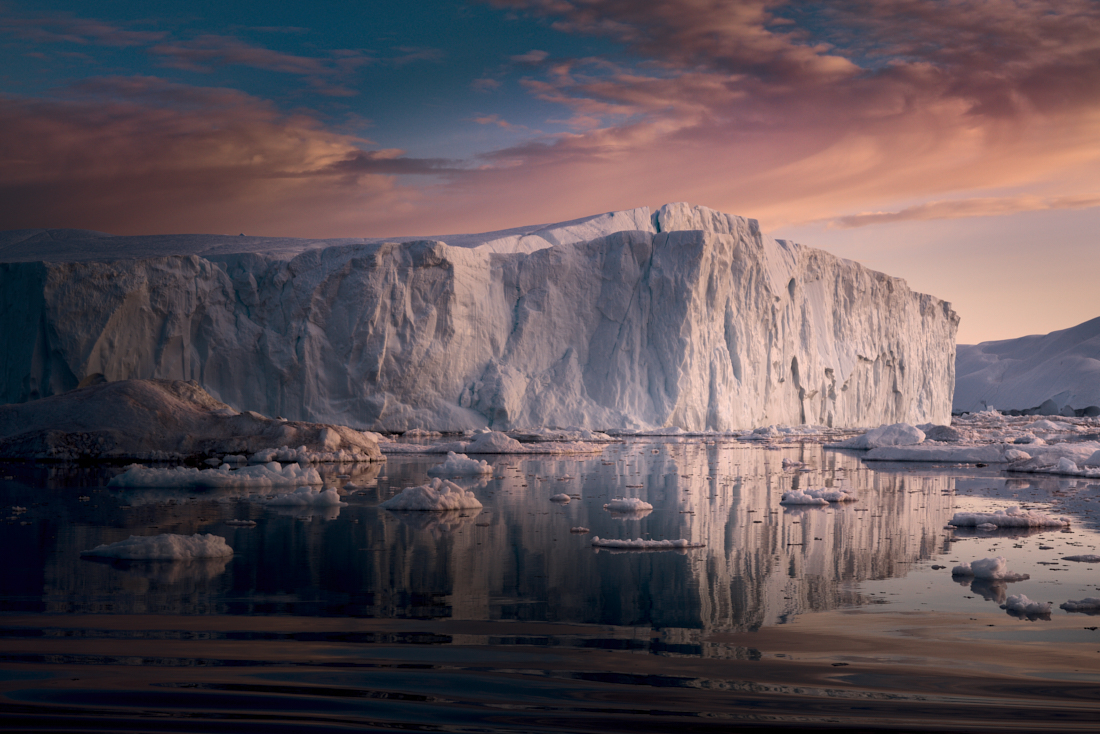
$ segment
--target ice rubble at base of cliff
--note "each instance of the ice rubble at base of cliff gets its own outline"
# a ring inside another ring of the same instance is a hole
[[[919,426],[901,425],[881,426],[853,439],[825,445],[829,449],[860,450],[863,461],[930,462],[964,464],[997,464],[1007,471],[1021,473],[1035,473],[1092,478],[1100,476],[1100,417],[1063,417],[1055,420],[1034,416],[1007,416],[991,408],[983,411],[955,417],[951,426],[923,425]]]
[[[268,414],[395,433],[415,428],[454,432],[485,427],[501,430],[552,425],[590,428],[724,430],[783,424],[857,425],[948,420],[958,316],[938,298],[912,292],[904,282],[824,252],[766,236],[755,221],[685,204],[669,204],[652,214],[644,208],[545,226],[432,240],[310,242],[200,236],[74,239],[58,232],[46,263],[16,248],[0,252],[0,311],[8,328],[1,333],[0,401],[20,401],[62,393],[89,377],[195,379],[222,402]],[[300,445],[288,439],[262,448]]]

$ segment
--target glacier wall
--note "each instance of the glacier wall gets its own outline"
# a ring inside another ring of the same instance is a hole
[[[130,378],[195,379],[214,396],[238,409],[377,430],[499,428],[576,425],[594,428],[679,426],[687,430],[748,428],[772,424],[868,425],[949,421],[954,381],[956,314],[944,301],[911,291],[904,282],[818,250],[764,236],[754,220],[674,203],[651,214],[644,208],[554,225],[435,240],[318,242],[279,240],[279,249],[264,253],[264,238],[175,237],[170,245],[177,254],[163,256],[163,238],[49,234],[50,262],[35,260],[34,231],[7,248],[0,239],[0,385],[2,402],[18,402],[63,392],[98,372],[110,380]]]

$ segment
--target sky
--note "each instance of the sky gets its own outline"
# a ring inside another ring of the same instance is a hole
[[[766,232],[859,261],[951,302],[961,317],[960,344],[1064,329],[1100,315],[1100,3],[1096,0],[889,0],[834,2],[763,0],[542,0],[313,2],[137,0],[0,0],[0,229],[79,228],[122,234],[211,233],[314,237],[370,237],[486,231],[681,200],[758,219]]]

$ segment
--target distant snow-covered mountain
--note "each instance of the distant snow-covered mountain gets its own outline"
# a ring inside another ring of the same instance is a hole
[[[953,407],[955,413],[980,410],[988,406],[1003,410],[1019,410],[1040,409],[1043,414],[1067,413],[1100,406],[1100,316],[1068,329],[1014,339],[984,342],[976,345],[958,345],[956,355],[956,380]]]

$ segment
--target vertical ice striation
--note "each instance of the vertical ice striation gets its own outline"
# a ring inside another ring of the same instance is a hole
[[[15,402],[56,394],[99,372],[108,380],[131,378],[193,379],[230,406],[291,418],[385,430],[576,425],[598,428],[672,426],[695,430],[806,423],[845,426],[949,421],[954,379],[956,315],[947,302],[911,291],[904,282],[825,252],[770,238],[751,220],[685,204],[670,204],[651,215],[645,208],[553,225],[436,240],[319,242],[279,240],[278,255],[264,254],[262,237],[236,244],[210,235],[172,239],[178,255],[143,256],[163,244],[142,238],[97,238],[51,252],[52,262],[30,262],[33,253],[0,250],[0,354],[0,401]]]

